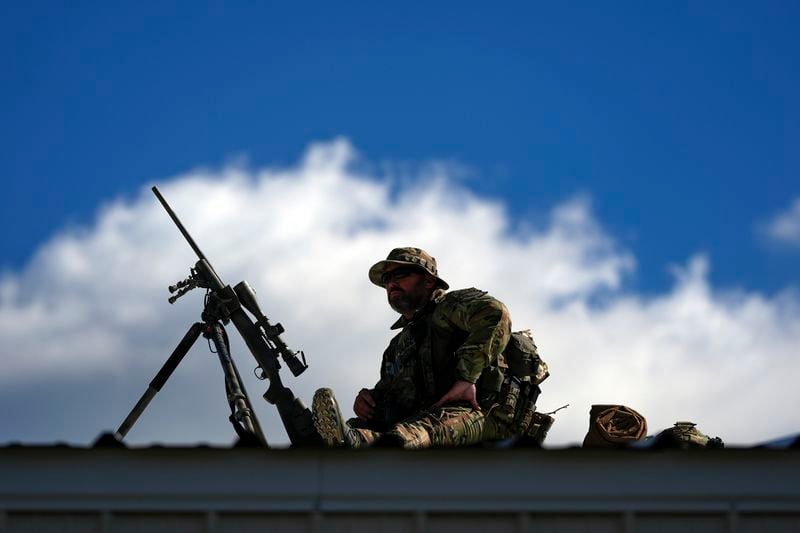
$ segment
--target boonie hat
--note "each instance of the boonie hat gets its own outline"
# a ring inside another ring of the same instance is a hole
[[[413,266],[421,268],[436,278],[439,286],[447,290],[450,285],[438,276],[437,266],[435,258],[423,250],[415,247],[394,248],[388,255],[386,260],[380,261],[374,265],[369,269],[369,278],[372,283],[384,288],[381,278],[385,271],[387,266],[392,264],[396,265]]]

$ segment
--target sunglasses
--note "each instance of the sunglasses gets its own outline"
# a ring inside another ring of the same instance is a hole
[[[383,285],[385,285],[391,280],[395,280],[402,279],[411,275],[416,274],[420,274],[425,273],[421,269],[412,267],[400,267],[388,272],[384,272],[381,276],[380,280]]]

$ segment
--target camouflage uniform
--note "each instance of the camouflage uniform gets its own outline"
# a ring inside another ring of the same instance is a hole
[[[439,288],[433,293],[431,301],[410,320],[402,316],[391,328],[401,330],[391,341],[383,356],[380,379],[371,392],[377,404],[373,417],[368,422],[353,418],[348,424],[357,431],[356,447],[372,444],[379,436],[407,448],[464,445],[511,436],[505,426],[490,414],[505,364],[502,353],[510,337],[510,320],[506,306],[483,291],[472,288],[447,293]],[[476,383],[481,411],[474,410],[468,403],[447,404],[440,407],[431,407],[459,380]]]
[[[502,418],[497,396],[504,381],[505,362],[503,352],[511,337],[508,311],[503,303],[475,288],[446,292],[449,286],[438,274],[435,259],[420,248],[395,248],[386,259],[375,264],[369,270],[369,281],[383,288],[421,269],[436,280],[431,286],[427,277],[422,301],[404,302],[397,297],[395,303],[414,306],[418,310],[408,319],[403,315],[391,328],[400,330],[383,354],[379,381],[369,392],[375,403],[370,420],[352,419],[345,423],[332,389],[317,389],[312,404],[312,413],[316,430],[327,446],[365,447],[376,443],[415,448],[438,446],[470,445],[485,440],[503,439],[514,434],[508,416]],[[433,407],[459,381],[474,383],[481,410],[475,410],[470,402],[452,402],[439,407]],[[409,295],[420,296],[418,286]]]

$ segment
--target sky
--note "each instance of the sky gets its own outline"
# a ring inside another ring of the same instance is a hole
[[[580,442],[591,403],[623,403],[641,411],[655,430],[685,418],[730,442],[754,442],[800,431],[796,386],[800,357],[800,117],[798,6],[788,2],[589,6],[447,3],[423,6],[213,5],[201,11],[191,4],[123,6],[50,2],[0,6],[0,176],[6,200],[0,216],[0,442],[86,442],[120,422],[202,308],[202,295],[193,293],[170,307],[165,288],[186,275],[195,258],[148,189],[157,183],[226,282],[251,281],[270,317],[285,324],[287,343],[305,350],[312,368],[300,378],[284,378],[307,401],[319,386],[333,386],[347,411],[357,389],[374,383],[394,314],[366,277],[367,268],[395,246],[421,245],[439,259],[441,274],[455,287],[478,286],[504,300],[518,329],[531,328],[553,376],[543,385],[542,411],[568,404],[552,429],[551,443]],[[204,346],[195,348],[130,435],[132,442],[231,442],[219,370]],[[274,413],[260,398],[264,384],[252,379],[247,385],[272,441],[285,441]],[[245,375],[252,365],[241,344],[233,350]]]

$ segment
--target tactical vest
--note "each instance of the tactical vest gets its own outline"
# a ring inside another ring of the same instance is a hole
[[[456,351],[469,336],[469,332],[457,327],[447,319],[448,314],[460,305],[466,305],[484,297],[486,292],[473,288],[450,292],[431,302],[422,315],[407,325],[392,341],[389,349],[394,357],[383,369],[390,379],[389,390],[392,399],[386,404],[384,422],[391,424],[431,405],[440,399],[458,378]],[[489,367],[485,367],[477,383],[478,400],[484,410],[495,415],[505,423],[512,424],[516,433],[523,433],[536,422],[535,403],[540,391],[538,385],[549,375],[546,364],[542,361],[529,331],[511,333],[509,341]],[[411,368],[412,360],[415,368]]]

